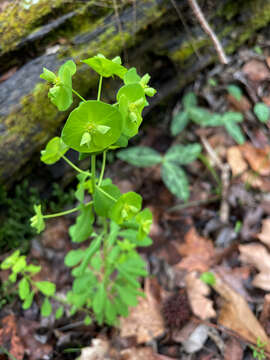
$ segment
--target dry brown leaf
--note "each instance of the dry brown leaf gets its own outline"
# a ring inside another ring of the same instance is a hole
[[[149,347],[134,347],[132,348],[126,349],[121,351],[119,360],[173,360],[171,359],[173,358],[162,355],[160,355],[154,352],[153,348]]]
[[[232,105],[234,111],[235,110],[240,112],[244,112],[247,111],[251,109],[251,104],[246,96],[242,95],[240,99],[241,100],[236,99],[233,95],[229,94],[228,93],[227,98],[228,102]]]
[[[12,355],[18,360],[22,360],[23,359],[25,350],[21,339],[18,335],[17,323],[17,319],[13,315],[9,315],[1,319],[0,327],[0,346],[1,346],[7,350]]]
[[[262,221],[262,228],[261,233],[257,234],[257,238],[264,243],[270,248],[270,218],[268,218]]]
[[[232,337],[226,342],[224,356],[224,360],[242,360],[243,358],[243,347],[239,341],[236,338]]]
[[[203,320],[205,320],[216,316],[216,312],[213,308],[213,302],[206,297],[209,295],[210,291],[209,287],[204,283],[197,277],[196,272],[192,272],[186,275],[186,281],[187,291],[191,307],[194,314]]]
[[[241,295],[236,292],[225,282],[216,274],[216,281],[213,286],[216,291],[220,294],[224,301],[219,314],[218,321],[221,325],[235,332],[245,339],[255,344],[257,343],[257,339],[260,338],[261,341],[266,343],[266,350],[269,351],[270,349],[270,342],[263,328],[250,309],[248,304]]]
[[[264,81],[270,78],[270,72],[268,68],[265,64],[264,62],[254,59],[252,59],[245,64],[242,69],[243,73],[247,76],[249,80],[256,82],[259,82]]]
[[[165,330],[164,323],[163,319],[161,315],[160,302],[155,296],[151,288],[152,279],[147,279],[145,285],[145,290],[146,298],[140,298],[138,306],[136,308],[132,308],[128,317],[121,319],[121,337],[137,336],[137,342],[140,344],[150,341],[155,338],[163,334]]]
[[[253,170],[259,174],[259,175],[266,176],[270,174],[270,161],[269,157],[270,151],[270,147],[268,146],[262,149],[256,148],[249,143],[246,142],[246,143],[240,146],[239,147],[240,150],[252,169]]]
[[[198,271],[202,272],[207,271],[211,264],[214,253],[214,249],[213,245],[211,241],[205,238],[199,236],[195,229],[196,228],[191,228],[185,236],[185,243],[183,244],[174,243],[180,255],[184,257],[175,267],[177,268],[184,269],[188,271]]]
[[[268,336],[270,335],[270,294],[266,294],[264,298],[263,308],[259,318],[260,322],[264,328]]]
[[[99,339],[97,338],[92,340],[91,346],[83,348],[80,357],[76,360],[109,360],[111,359],[108,354],[109,348],[109,343],[108,341],[104,339]]]
[[[248,245],[240,245],[239,247],[240,255],[239,259],[243,262],[253,265],[261,272],[254,277],[252,284],[256,287],[269,291],[270,289],[270,255],[264,246],[259,244],[250,244]]]
[[[234,147],[230,147],[227,151],[227,160],[231,168],[231,169],[233,176],[235,176],[239,175],[245,171],[247,170],[248,166],[242,155],[242,154],[238,146],[232,146]]]

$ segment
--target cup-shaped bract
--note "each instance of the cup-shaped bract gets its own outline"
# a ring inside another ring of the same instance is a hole
[[[78,105],[80,106],[71,112],[63,129],[61,137],[65,144],[66,144],[73,149],[83,153],[91,153],[105,150],[106,148],[117,141],[121,134],[123,126],[123,121],[122,116],[116,107],[100,101],[90,100]]]

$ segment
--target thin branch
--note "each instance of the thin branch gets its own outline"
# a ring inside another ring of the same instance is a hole
[[[219,59],[222,64],[228,64],[228,61],[229,62],[221,44],[219,40],[211,28],[200,8],[196,0],[188,0],[189,4],[201,26],[206,33],[211,39],[217,52]]]

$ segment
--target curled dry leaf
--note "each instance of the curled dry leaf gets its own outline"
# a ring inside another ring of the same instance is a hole
[[[266,294],[264,298],[263,308],[259,318],[260,322],[263,326],[268,336],[270,335],[270,294]]]
[[[175,267],[179,269],[184,269],[188,271],[198,271],[203,272],[208,270],[211,265],[214,253],[214,249],[213,245],[211,241],[198,235],[195,228],[191,228],[185,236],[185,243],[180,245],[176,243],[175,244],[180,255],[184,257]]]
[[[269,146],[265,147],[262,149],[256,148],[252,145],[250,143],[246,142],[246,143],[240,146],[239,147],[240,150],[243,156],[247,161],[252,169],[253,170],[257,173],[262,176],[268,176],[270,173],[270,161],[269,156],[270,152],[270,148]]]
[[[269,291],[270,289],[270,255],[264,246],[259,244],[251,244],[247,245],[239,245],[240,256],[240,260],[245,263],[251,264],[257,268],[261,272],[254,277],[252,284],[256,287]]]
[[[186,275],[186,281],[187,291],[190,303],[193,313],[201,319],[205,320],[216,316],[216,312],[213,308],[213,302],[207,298],[210,292],[210,288],[197,277],[196,272],[192,272]]]
[[[1,319],[0,326],[0,346],[4,348],[6,350],[18,360],[22,360],[24,356],[24,347],[21,339],[18,335],[17,324],[17,319],[13,316],[15,315],[9,315]]]
[[[257,234],[257,238],[268,246],[269,249],[270,247],[270,218],[268,218],[262,221],[262,228],[261,233]]]
[[[265,348],[268,352],[270,349],[270,342],[263,328],[250,309],[248,304],[241,295],[236,292],[225,282],[216,274],[216,280],[213,286],[215,290],[219,293],[224,300],[219,314],[218,321],[220,324],[231,330],[235,332],[245,339],[255,344],[257,343],[257,339],[260,338],[261,341],[267,343]]]
[[[242,69],[243,72],[251,82],[259,82],[267,80],[270,78],[270,72],[268,68],[265,64],[265,63],[256,59],[252,59],[245,64]]]
[[[151,288],[151,279],[147,278],[145,285],[145,290],[146,298],[140,298],[138,306],[136,308],[132,308],[128,317],[121,319],[121,337],[137,336],[137,342],[140,344],[150,341],[155,338],[163,334],[165,330],[163,319],[161,315],[160,302],[154,294]]]
[[[248,166],[242,155],[242,154],[238,146],[231,146],[227,151],[227,160],[231,168],[231,169],[233,176],[236,176],[241,174],[245,171],[247,170]]]
[[[76,360],[110,360],[110,357],[106,356],[109,350],[109,343],[108,341],[104,339],[99,339],[97,338],[92,340],[92,342],[91,346],[83,348],[81,354],[81,356]]]

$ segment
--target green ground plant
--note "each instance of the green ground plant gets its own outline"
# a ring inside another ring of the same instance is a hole
[[[145,96],[153,96],[156,91],[147,85],[151,77],[147,74],[140,78],[135,68],[128,69],[122,66],[120,56],[110,60],[100,54],[82,61],[99,74],[100,78],[99,82],[97,100],[85,100],[72,86],[72,77],[76,71],[76,65],[71,59],[61,66],[57,75],[45,68],[40,77],[52,84],[48,95],[52,102],[60,111],[65,111],[72,105],[74,93],[82,102],[70,113],[60,136],[51,139],[41,154],[41,161],[48,165],[53,164],[62,158],[78,173],[78,184],[74,195],[79,205],[72,209],[53,214],[43,215],[41,203],[34,205],[35,214],[31,219],[31,224],[39,233],[44,230],[46,219],[78,212],[75,224],[70,227],[69,233],[73,243],[84,243],[81,248],[69,251],[64,260],[67,267],[72,268],[73,283],[72,290],[68,292],[63,305],[71,305],[71,315],[80,310],[86,313],[85,321],[88,325],[93,317],[100,324],[104,323],[115,325],[119,316],[128,316],[129,306],[137,306],[139,296],[144,296],[138,278],[147,276],[146,264],[135,249],[141,246],[148,246],[153,242],[148,236],[153,217],[149,209],[142,209],[142,197],[135,192],[121,193],[117,186],[108,178],[104,179],[107,151],[126,147],[130,138],[136,135],[142,120],[142,110],[148,103]],[[57,299],[55,284],[48,281],[34,281],[34,275],[40,271],[40,267],[32,264],[27,264],[26,257],[17,251],[2,262],[1,269],[11,269],[9,280],[14,283],[18,280],[18,290],[24,309],[29,308],[36,293],[40,292],[44,297],[41,313],[44,317],[52,313],[51,299]],[[102,79],[115,76],[119,77],[124,83],[116,95],[116,102],[112,105],[101,101]],[[70,148],[79,152],[79,159],[90,158],[90,170],[83,170],[69,160],[65,154]],[[96,158],[102,154],[102,165],[98,176],[96,166]],[[63,314],[64,309],[61,305],[54,315],[58,318]],[[86,195],[91,197],[90,201],[86,201]]]
[[[266,359],[265,350],[266,343],[263,343],[259,337],[257,340],[257,346],[250,346],[250,347],[253,352],[253,357],[258,360],[261,360]]]

